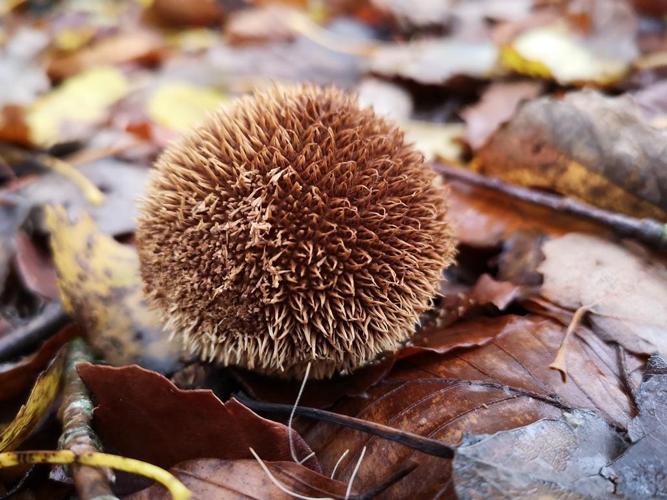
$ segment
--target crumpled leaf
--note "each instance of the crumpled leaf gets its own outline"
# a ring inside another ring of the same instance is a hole
[[[465,138],[469,145],[474,149],[479,149],[500,125],[511,118],[521,101],[536,97],[542,91],[542,86],[539,82],[525,81],[519,82],[502,82],[492,83],[484,92],[479,102],[464,109],[460,114],[466,123]]]
[[[467,321],[450,327],[474,337],[484,322],[489,341],[470,349],[456,349],[443,354],[423,354],[402,360],[385,379],[368,390],[365,397],[343,398],[332,411],[410,431],[454,445],[460,444],[464,433],[490,434],[523,426],[544,418],[561,418],[563,408],[571,407],[596,409],[609,421],[623,426],[631,417],[631,407],[620,378],[617,351],[587,330],[569,340],[569,380],[564,383],[557,372],[548,368],[564,336],[566,326],[537,315]],[[363,446],[368,446],[355,486],[362,492],[372,485],[380,484],[397,471],[405,460],[414,460],[419,466],[385,493],[390,498],[419,498],[448,497],[454,494],[451,478],[451,461],[425,455],[397,444],[344,428],[309,421],[299,423],[300,432],[317,454],[324,470],[330,470],[344,451],[350,449],[348,456],[357,456]],[[355,460],[344,460],[336,477],[343,481],[350,477]],[[629,356],[628,368],[634,371],[640,361]],[[449,339],[444,330],[441,339],[445,342]]]
[[[78,167],[79,172],[97,186],[104,194],[104,200],[100,205],[91,204],[85,197],[81,189],[70,180],[54,172],[44,174],[22,187],[18,192],[33,207],[53,204],[66,206],[70,217],[75,218],[84,212],[89,213],[101,231],[113,235],[127,234],[133,232],[136,225],[137,209],[137,200],[143,194],[150,170],[142,165],[135,165],[110,158],[106,158]],[[38,220],[38,228],[45,232],[47,229],[43,220]]]
[[[19,395],[34,382],[41,370],[53,359],[55,355],[64,344],[79,333],[78,329],[74,326],[67,326],[55,335],[49,338],[41,345],[37,351],[16,361],[4,363],[0,363],[0,401],[5,401]]]
[[[19,231],[16,236],[15,241],[16,252],[14,257],[16,270],[26,288],[34,293],[46,298],[53,300],[57,300],[59,296],[56,273],[52,263],[47,256],[43,255],[33,242],[28,234],[23,231]]]
[[[0,452],[15,450],[32,432],[45,416],[58,395],[64,363],[64,356],[60,354],[54,358],[47,369],[39,375],[25,404],[21,407],[13,420],[5,427],[0,430]]]
[[[223,94],[214,90],[189,84],[185,82],[170,82],[161,86],[152,94],[147,103],[147,110],[149,117],[163,127],[180,132],[184,132],[196,125],[204,119],[206,115],[214,111],[227,100]]]
[[[647,354],[657,351],[667,356],[667,268],[657,260],[652,261],[639,249],[633,250],[593,236],[573,233],[545,242],[542,248],[545,258],[538,270],[544,278],[540,293],[549,300],[572,310],[585,305],[591,306],[588,319],[599,336],[616,341],[630,351]]]
[[[636,396],[640,414],[628,426],[628,435],[632,443],[622,456],[602,472],[617,484],[617,493],[628,498],[657,498],[664,495],[666,483],[667,457],[664,445],[667,440],[667,366],[664,359],[658,356],[652,356],[647,364],[642,383]]]
[[[178,347],[169,341],[156,311],[150,309],[144,299],[139,271],[138,257],[135,248],[120,244],[107,235],[100,233],[92,219],[86,213],[81,213],[77,222],[71,223],[63,207],[46,207],[46,224],[49,229],[54,260],[59,280],[59,286],[64,307],[82,326],[91,344],[104,355],[105,360],[114,364],[125,364],[134,362],[166,373],[174,370],[178,365]]]
[[[465,76],[482,79],[490,77],[496,68],[498,53],[496,47],[489,41],[469,41],[451,38],[421,40],[409,43],[388,44],[380,47],[374,52],[368,64],[371,72],[385,76],[406,78],[425,84],[443,85],[455,76]]]
[[[118,368],[84,363],[77,366],[78,373],[90,391],[96,405],[93,424],[104,444],[124,456],[142,460],[164,467],[170,467],[182,461],[200,458],[216,458],[228,460],[251,458],[250,446],[266,461],[290,460],[287,426],[260,417],[234,399],[223,404],[210,390],[180,390],[160,374],[143,369],[135,365]],[[310,449],[297,433],[293,433],[296,454],[302,459],[310,454]],[[317,460],[312,458],[303,463],[308,467],[319,472]]]
[[[525,103],[508,123],[501,127],[478,153],[474,165],[480,172],[522,185],[553,190],[563,194],[578,197],[595,206],[639,217],[650,217],[660,220],[667,220],[667,157],[664,153],[667,130],[657,129],[647,123],[635,102],[629,97],[606,97],[592,90],[568,93],[563,99],[544,97]]]
[[[638,25],[635,13],[625,0],[590,0],[586,2],[573,2],[569,5],[571,21],[567,22],[562,19],[552,24],[531,29],[519,35],[507,46],[502,49],[502,58],[504,65],[522,74],[546,78],[551,78],[564,85],[572,84],[595,83],[604,85],[616,82],[630,69],[630,65],[638,53],[635,39]],[[583,31],[575,20],[589,27]]]
[[[255,499],[259,500],[268,499],[292,500],[294,496],[287,494],[276,486],[267,475],[256,460],[236,460],[200,459],[181,463],[171,468],[170,472],[180,479],[193,494],[194,498],[209,499],[238,498]],[[334,480],[294,462],[265,462],[269,469],[274,476],[283,486],[300,495],[318,498],[345,498],[347,484]],[[159,486],[155,485],[124,498],[127,500],[169,500],[169,493]]]
[[[105,118],[108,108],[129,91],[129,84],[124,74],[115,68],[102,66],[86,70],[66,80],[57,88],[35,100],[29,107],[25,118],[30,130],[30,137],[34,144],[45,147],[77,138],[87,129]]]
[[[563,414],[561,419],[544,419],[526,426],[488,436],[467,437],[462,446],[457,448],[453,464],[453,481],[455,485],[457,498],[463,499],[484,498],[610,498],[614,492],[614,483],[600,476],[600,470],[623,451],[626,442],[606,422],[594,413],[589,411],[574,410]]]
[[[450,123],[440,124],[421,121],[408,120],[400,122],[401,128],[405,131],[407,140],[413,143],[416,148],[423,153],[426,161],[438,160],[447,161],[457,161],[461,158],[463,150],[461,144],[457,141],[463,137],[464,127],[458,123]]]

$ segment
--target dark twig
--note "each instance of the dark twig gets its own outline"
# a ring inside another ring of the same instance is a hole
[[[0,338],[0,362],[8,361],[26,352],[47,338],[58,332],[61,328],[67,324],[69,318],[62,307],[60,303],[54,302],[48,304],[39,315],[32,319],[27,323],[19,327]]]
[[[349,428],[372,434],[433,456],[452,459],[455,449],[437,440],[428,438],[380,424],[319,409],[297,406],[295,411],[296,415],[307,417],[340,425]],[[250,409],[264,413],[290,414],[293,409],[293,405],[270,403],[253,400],[242,394],[235,397]]]
[[[79,454],[102,451],[99,441],[90,424],[92,419],[93,405],[87,389],[76,371],[76,365],[80,362],[93,361],[93,356],[83,338],[75,338],[69,343],[66,364],[64,374],[64,389],[63,398],[59,413],[63,428],[59,444],[60,448]],[[107,469],[78,464],[72,464],[71,469],[78,495],[83,500],[103,498],[107,500],[112,500],[116,498],[110,487],[111,472]]]
[[[633,416],[638,415],[639,411],[636,398],[635,388],[634,388],[630,378],[630,374],[627,367],[626,356],[626,352],[624,348],[621,344],[616,344],[619,366],[620,380],[627,394],[630,404]]]
[[[478,174],[466,169],[448,166],[440,163],[434,163],[433,167],[435,171],[449,178],[501,192],[522,201],[544,206],[554,210],[586,218],[605,225],[624,236],[635,238],[659,250],[667,249],[667,225],[653,219],[645,218],[641,219],[601,209],[575,199],[547,193],[509,184],[499,179]]]

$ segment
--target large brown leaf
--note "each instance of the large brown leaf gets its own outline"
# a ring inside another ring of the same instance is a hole
[[[528,316],[468,321],[454,326],[459,331],[468,330],[473,337],[483,330],[492,340],[481,347],[451,351],[444,355],[429,354],[412,357],[402,361],[386,379],[369,390],[367,397],[347,398],[335,406],[335,411],[431,437],[453,445],[458,444],[465,433],[486,434],[515,428],[543,418],[559,418],[563,407],[597,408],[607,420],[623,426],[630,418],[630,404],[620,382],[615,349],[601,341],[589,331],[571,339],[568,360],[570,377],[564,383],[557,372],[548,368],[563,338],[565,326],[538,316]],[[433,457],[359,432],[322,423],[302,423],[302,435],[317,453],[325,471],[330,471],[346,449],[350,450],[337,475],[342,481],[348,479],[362,446],[368,446],[356,485],[362,491],[373,485],[381,483],[397,471],[405,460],[414,459],[420,466],[388,491],[389,498],[427,498],[453,494],[450,461]],[[634,359],[632,369],[639,363]]]
[[[287,426],[260,417],[235,400],[222,403],[210,390],[180,390],[163,376],[135,365],[116,368],[85,363],[77,366],[79,374],[91,393],[96,405],[93,425],[106,447],[126,456],[146,461],[164,467],[170,467],[182,461],[200,458],[238,459],[253,458],[248,447],[253,447],[264,460],[291,460]],[[300,459],[310,454],[310,449],[298,435],[294,433],[295,450]],[[308,459],[304,465],[318,470],[316,459]]]
[[[499,177],[514,183],[551,190],[578,197],[596,206],[636,216],[667,220],[667,156],[665,152],[667,141],[667,131],[653,127],[645,120],[639,107],[630,97],[606,97],[592,90],[568,93],[563,99],[544,97],[525,103],[508,123],[501,127],[478,153],[474,164],[482,173]]]

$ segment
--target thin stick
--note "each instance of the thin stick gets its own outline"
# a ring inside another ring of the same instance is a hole
[[[567,347],[569,339],[574,332],[580,325],[586,313],[590,311],[593,306],[591,305],[586,305],[578,308],[575,312],[563,338],[553,362],[548,367],[560,372],[563,383],[567,383]]]
[[[438,440],[427,438],[419,435],[380,424],[344,415],[340,415],[329,411],[305,407],[300,407],[296,410],[296,414],[340,425],[384,438],[433,456],[450,459],[454,457],[454,449]],[[242,395],[236,395],[237,399],[250,409],[261,412],[278,413],[285,413],[292,410],[292,406],[258,401],[250,399]]]
[[[23,353],[59,331],[70,320],[60,304],[56,302],[52,302],[46,306],[40,314],[24,325],[19,327],[0,338],[0,362],[7,361]]]
[[[632,411],[636,416],[639,412],[639,408],[637,403],[635,390],[630,379],[630,375],[627,366],[626,358],[625,354],[626,352],[623,346],[617,343],[617,349],[620,371],[620,379],[627,393]]]
[[[270,479],[279,489],[287,494],[299,499],[306,500],[335,500],[331,497],[313,497],[302,495],[290,490],[277,479],[271,472],[267,465],[265,464],[252,447],[249,447],[250,452],[258,462],[266,474]]]
[[[359,458],[351,475],[348,484],[345,496],[345,500],[349,499],[352,489],[353,483],[355,479],[363,459],[366,452],[367,447],[364,446],[360,454]]]
[[[554,210],[586,218],[605,225],[624,236],[636,238],[653,247],[660,250],[667,249],[667,225],[650,218],[637,218],[601,209],[571,198],[542,192],[506,183],[496,178],[485,176],[463,168],[452,167],[437,162],[433,164],[434,170],[450,178],[497,191],[523,201],[548,207]]]
[[[340,464],[350,451],[349,449],[346,449],[339,458],[336,463],[331,474],[331,479],[333,479]]]
[[[303,393],[309,374],[311,367],[311,363],[309,362],[306,368],[302,383],[290,414],[288,422],[288,436],[290,452],[293,461],[300,464],[304,463],[297,458],[294,444],[292,424],[295,413]],[[303,460],[304,462],[307,458]]]

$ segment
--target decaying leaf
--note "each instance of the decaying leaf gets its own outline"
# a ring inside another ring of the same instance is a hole
[[[456,140],[461,140],[463,136],[464,128],[463,124],[455,123],[437,124],[429,122],[410,120],[400,122],[401,127],[406,133],[407,140],[414,144],[416,148],[422,152],[427,161],[437,160],[448,161],[456,161],[460,160],[462,153],[462,145]]]
[[[371,72],[385,76],[392,77],[396,76],[413,80],[425,84],[442,84],[457,76],[465,76],[482,79],[490,77],[496,68],[497,56],[497,48],[489,41],[472,42],[451,38],[421,40],[405,44],[388,44],[377,49],[369,62],[369,68]]]
[[[617,484],[617,493],[628,498],[658,498],[665,495],[667,480],[665,473],[667,469],[667,458],[664,445],[667,440],[667,365],[661,356],[652,356],[647,364],[642,383],[636,397],[639,414],[629,425],[628,434],[633,444],[603,473]]]
[[[601,469],[622,452],[626,445],[619,434],[594,412],[575,410],[564,414],[560,419],[544,419],[523,427],[498,433],[490,436],[468,437],[457,450],[453,464],[453,480],[458,498],[465,499],[488,498],[504,498],[511,499],[532,497],[549,498],[610,498],[614,492],[614,483],[600,475]]]
[[[545,278],[540,292],[544,297],[564,307],[574,310],[582,306],[590,306],[589,319],[595,332],[602,337],[613,340],[633,352],[649,354],[657,351],[667,356],[667,268],[658,261],[652,261],[637,248],[633,250],[599,238],[581,234],[573,233],[545,242],[542,248],[545,258],[538,270]]]
[[[551,190],[578,197],[595,206],[636,216],[667,220],[667,157],[664,153],[667,131],[653,127],[646,122],[635,102],[630,97],[606,97],[592,90],[568,93],[563,99],[544,97],[525,103],[508,123],[501,127],[478,153],[475,162],[476,168],[484,174],[500,177],[509,182]]]
[[[77,222],[71,223],[63,207],[47,207],[46,223],[50,233],[55,265],[59,280],[59,286],[64,306],[83,326],[87,337],[93,346],[102,353],[107,361],[116,364],[136,363],[165,372],[173,371],[178,364],[178,350],[163,331],[157,313],[149,309],[144,300],[139,272],[138,258],[134,248],[120,244],[107,235],[101,233],[87,214],[81,213]]]
[[[616,350],[593,335],[571,338],[569,357],[569,378],[567,384],[561,381],[559,374],[548,368],[563,338],[565,326],[537,316],[515,317],[494,320],[490,319],[469,321],[458,325],[459,331],[478,332],[484,322],[489,341],[470,349],[457,349],[444,354],[424,354],[402,360],[385,379],[368,390],[366,397],[345,398],[334,407],[334,411],[424,435],[454,445],[459,444],[465,433],[490,434],[519,427],[546,418],[561,418],[563,409],[571,407],[596,409],[609,421],[622,425],[631,419],[630,403],[620,379]],[[330,470],[345,450],[350,449],[348,456],[356,457],[363,446],[369,447],[354,485],[362,491],[374,484],[379,484],[396,472],[404,460],[412,459],[420,465],[386,493],[392,498],[448,496],[454,493],[449,461],[421,454],[403,446],[329,424],[301,422],[301,433],[316,452],[324,470]],[[341,464],[337,477],[345,482],[354,467],[354,460],[346,459]],[[634,370],[639,362],[635,359],[629,369]],[[446,343],[448,336],[443,332],[442,338]]]
[[[170,467],[182,461],[205,457],[229,460],[252,458],[249,447],[253,448],[263,460],[291,460],[287,426],[260,417],[233,399],[224,404],[210,390],[180,390],[163,376],[136,366],[112,367],[80,363],[77,371],[90,391],[96,406],[93,425],[106,446],[125,456],[139,459],[164,467]],[[310,449],[297,434],[293,433],[295,449],[298,457],[304,458],[310,454]],[[319,463],[312,458],[303,463],[308,467],[319,472]]]
[[[278,487],[271,479],[256,460],[235,460],[201,459],[180,463],[169,470],[184,483],[196,498],[209,499],[240,498],[261,500],[266,498],[288,500],[296,498]],[[294,462],[267,462],[266,465],[274,477],[282,486],[299,495],[317,498],[345,498],[347,484],[334,480]],[[159,486],[152,486],[125,498],[128,500],[169,500],[169,494]]]
[[[189,84],[184,82],[173,82],[162,85],[152,94],[147,103],[147,110],[149,117],[163,127],[179,132],[183,132],[195,126],[204,119],[206,115],[214,111],[226,100],[223,94],[214,90]]]
[[[84,71],[66,80],[57,88],[34,101],[27,110],[26,121],[30,129],[30,137],[34,144],[41,146],[50,146],[56,143],[78,138],[90,127],[104,119],[109,106],[128,93],[129,85],[123,73],[114,68],[101,66]]]
[[[31,434],[46,415],[57,396],[61,382],[61,377],[64,365],[64,355],[60,354],[54,358],[47,369],[38,377],[25,404],[21,407],[13,420],[7,426],[0,429],[0,452],[14,450],[26,438]]]

